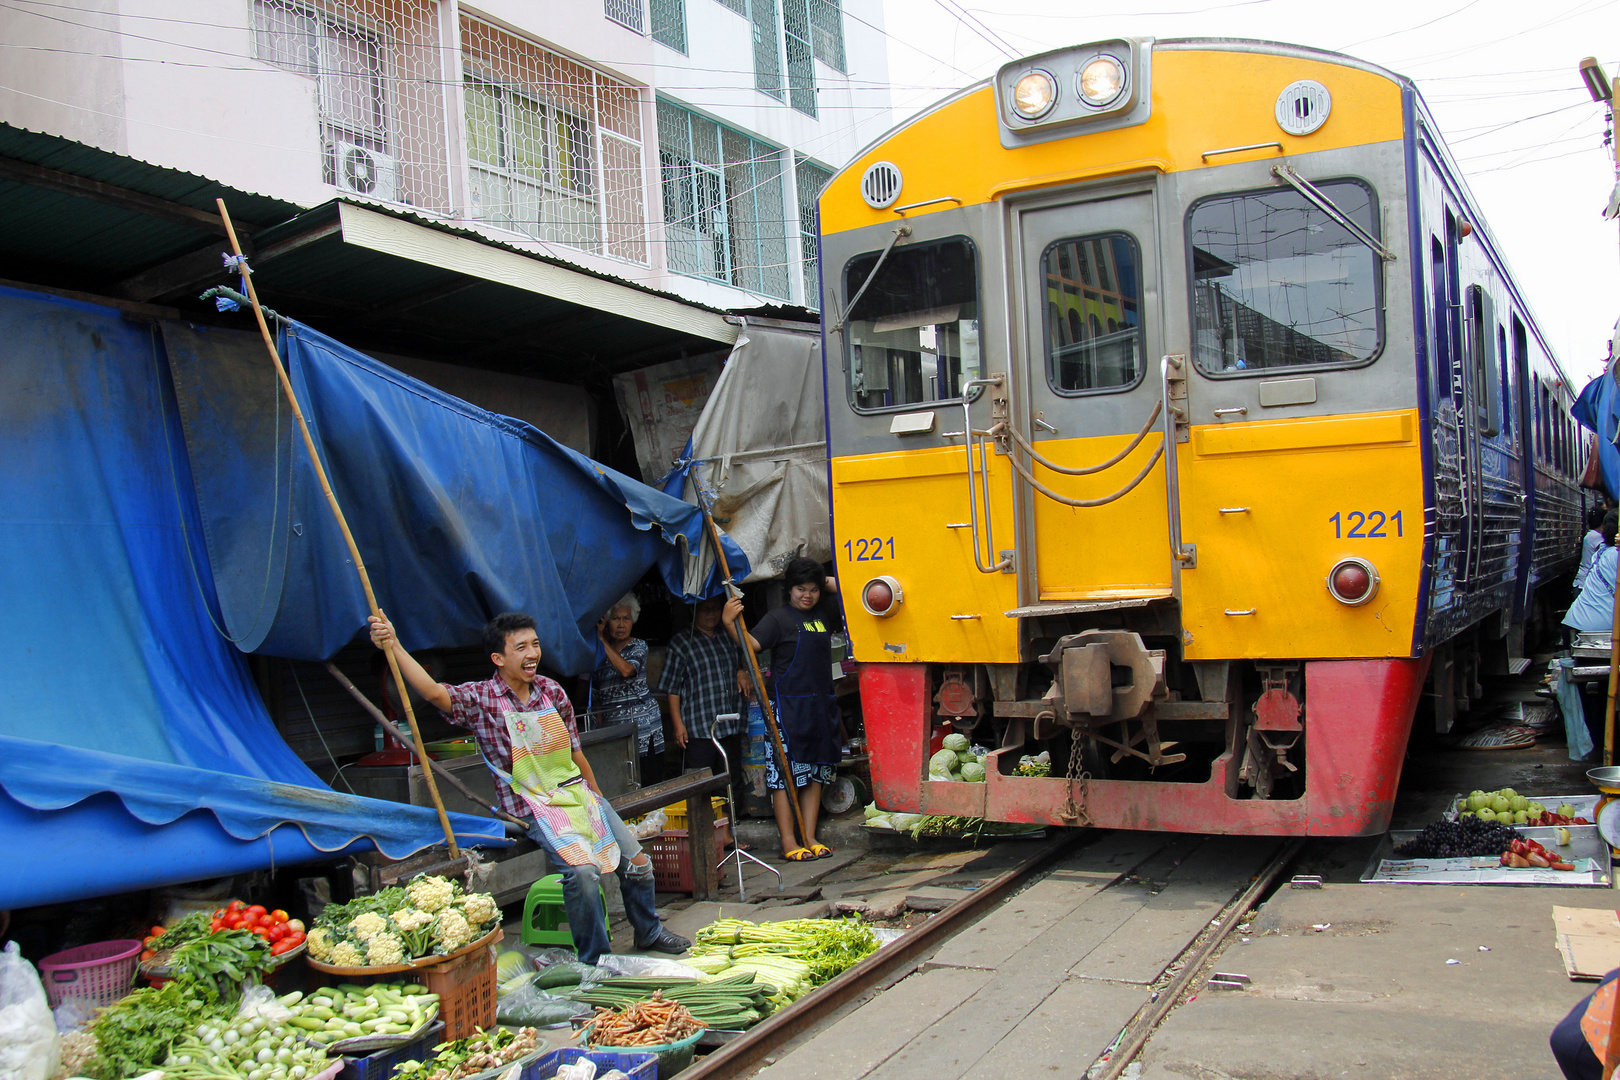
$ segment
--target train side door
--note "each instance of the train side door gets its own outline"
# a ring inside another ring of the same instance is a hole
[[[1028,209],[1019,212],[1026,409],[1012,409],[1014,481],[1027,497],[1028,517],[1020,569],[1026,601],[1081,602],[1171,595],[1173,583],[1169,547],[1161,423],[1149,423],[1162,392],[1158,364],[1162,349],[1156,219],[1151,190]]]

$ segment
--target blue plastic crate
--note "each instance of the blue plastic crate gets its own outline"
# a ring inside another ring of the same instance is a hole
[[[596,1062],[599,1076],[612,1069],[617,1069],[635,1080],[657,1080],[657,1055],[652,1053],[634,1052],[618,1052],[601,1049],[562,1048],[545,1056],[524,1070],[521,1080],[552,1080],[560,1067],[587,1057]]]
[[[442,1042],[445,1026],[442,1021],[435,1020],[424,1029],[422,1035],[413,1041],[391,1049],[380,1051],[364,1057],[344,1057],[344,1065],[336,1080],[386,1080],[395,1065],[403,1062],[424,1060],[431,1054],[432,1048]]]

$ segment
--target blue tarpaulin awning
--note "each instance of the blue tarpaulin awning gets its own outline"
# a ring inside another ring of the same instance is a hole
[[[311,773],[275,730],[244,661],[243,649],[318,660],[336,651],[363,627],[366,608],[350,563],[282,402],[261,340],[243,335],[134,322],[104,307],[0,287],[0,577],[8,608],[0,626],[0,658],[11,689],[0,706],[0,821],[16,870],[0,880],[0,909],[199,879],[374,848],[397,859],[443,840],[434,810],[335,793]],[[583,632],[609,602],[657,562],[675,583],[703,582],[693,508],[595,465],[526,427],[451,399],[294,323],[283,334],[294,381],[381,598],[409,647],[471,644],[488,611],[524,608],[543,622],[552,666],[578,671],[592,655]],[[463,845],[506,843],[497,821],[452,813],[451,823]]]
[[[1620,442],[1620,403],[1617,399],[1617,388],[1614,365],[1612,363],[1602,374],[1587,384],[1572,407],[1571,414],[1576,421],[1597,434],[1596,442],[1602,486],[1611,503],[1620,499]]]

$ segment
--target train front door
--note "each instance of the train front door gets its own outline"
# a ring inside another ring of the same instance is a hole
[[[1162,443],[1163,419],[1152,419],[1162,393],[1159,365],[1163,338],[1154,193],[1148,188],[1077,201],[1028,205],[1016,211],[1020,251],[1022,360],[1010,410],[1010,453],[1025,524],[1020,566],[1025,602],[1096,602],[1171,595],[1173,588]]]

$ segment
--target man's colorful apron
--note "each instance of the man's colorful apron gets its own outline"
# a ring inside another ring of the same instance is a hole
[[[491,768],[528,805],[542,834],[564,863],[576,866],[594,863],[603,874],[615,871],[620,861],[620,850],[608,822],[606,801],[586,784],[572,756],[572,748],[566,724],[555,709],[547,704],[539,711],[510,711],[504,716],[512,746],[512,772],[508,775],[492,764]]]

